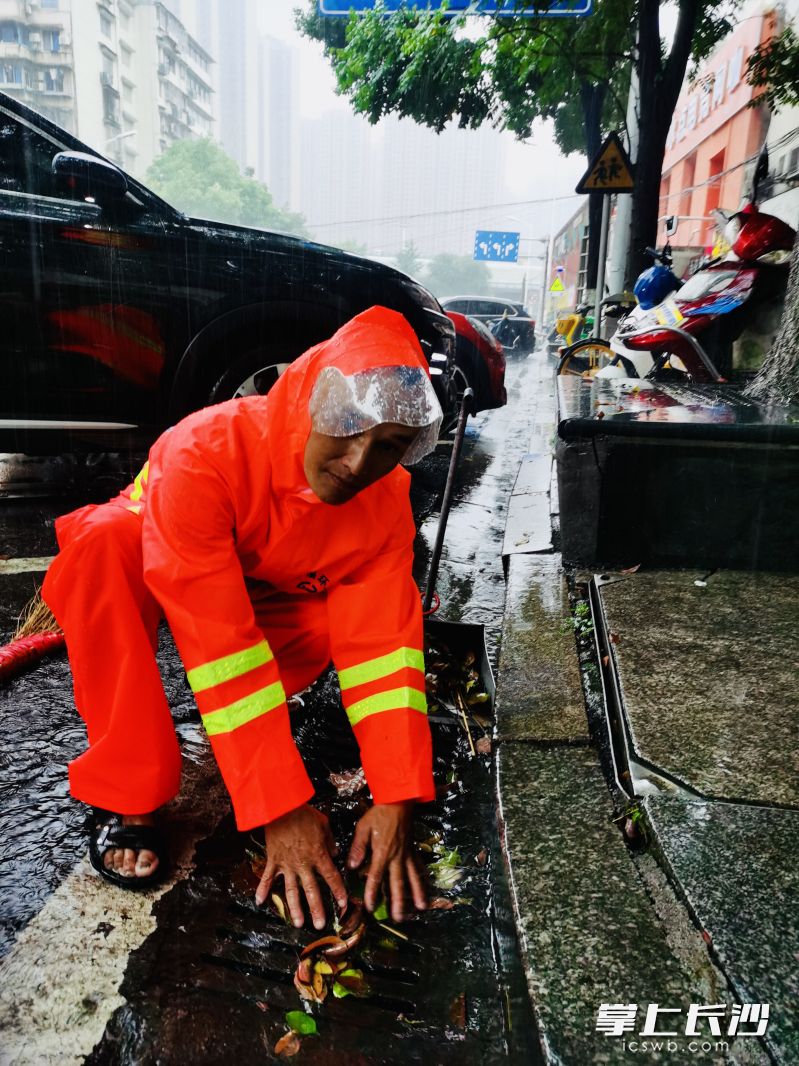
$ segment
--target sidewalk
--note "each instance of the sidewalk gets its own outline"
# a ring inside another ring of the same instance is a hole
[[[588,585],[591,576],[564,570],[558,551],[558,505],[551,470],[556,413],[552,369],[542,357],[533,438],[516,480],[505,541],[508,581],[497,694],[498,788],[505,854],[529,988],[547,1061],[569,1064],[628,1062],[631,1056],[736,1063],[791,1063],[799,1060],[798,992],[799,882],[795,859],[799,832],[795,680],[798,577],[725,571],[712,575],[676,570],[602,575]],[[733,1004],[769,1004],[765,1037],[740,1035],[758,1031],[758,1021],[740,1021],[739,1036],[730,1037]],[[597,634],[587,618],[575,643],[569,607],[590,597]],[[625,1005],[629,1022],[596,1031],[601,1004]],[[701,1018],[695,1031],[688,1015],[690,1005],[717,1006],[718,1020]],[[632,811],[638,837],[631,845],[621,830]],[[650,1004],[661,1009],[646,1026]]]

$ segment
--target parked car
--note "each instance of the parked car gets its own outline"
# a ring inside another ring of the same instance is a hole
[[[507,354],[516,351],[527,353],[534,350],[536,341],[535,328],[535,321],[522,304],[499,298],[476,296],[454,296],[441,299],[441,305],[447,312],[452,311],[464,314],[489,324],[494,332],[501,329],[501,335],[497,334]]]
[[[98,450],[119,445],[146,446],[162,429],[196,408],[239,395],[266,391],[286,366],[311,345],[330,336],[342,323],[374,303],[402,312],[413,327],[428,358],[445,415],[455,413],[454,328],[431,293],[397,270],[342,251],[283,234],[187,217],[107,160],[34,111],[0,93],[0,308],[4,327],[0,339],[0,450],[45,453],[59,447]]]
[[[505,355],[501,344],[482,321],[449,310],[447,314],[455,326],[455,373],[459,393],[467,386],[472,387],[475,395],[475,412],[504,406],[508,400],[504,382],[506,366]]]

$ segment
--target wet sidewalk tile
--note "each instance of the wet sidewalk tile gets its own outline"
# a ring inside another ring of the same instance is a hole
[[[696,986],[699,975],[687,972],[658,918],[621,835],[612,820],[612,804],[596,753],[592,749],[571,747],[545,748],[513,742],[501,744],[498,763],[501,814],[518,926],[529,985],[549,1061],[568,1064],[629,1062],[622,1040],[597,1032],[596,1023],[600,1004],[630,1004],[641,1008],[635,1031],[644,1024],[644,1005],[654,1003],[676,1008],[704,998]]]
[[[766,1039],[777,1060],[786,1064],[799,1062],[799,869],[795,860],[799,849],[799,811],[714,802],[690,801],[671,797],[649,797],[643,802],[662,855],[685,896],[693,914],[711,939],[712,949],[733,986],[739,1003],[768,1003],[770,1008]]]
[[[496,717],[498,734],[504,738],[556,741],[588,742],[588,727],[573,632],[569,624],[570,612],[565,578],[558,556],[515,555],[510,558],[500,659]]]
[[[722,571],[708,576],[694,571],[639,571],[601,584],[601,597],[634,748],[639,757],[707,797],[788,804],[799,804],[799,704],[796,699],[797,633],[799,629],[799,575]]]

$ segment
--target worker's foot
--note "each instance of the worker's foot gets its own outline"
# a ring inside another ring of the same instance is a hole
[[[92,865],[104,878],[120,887],[135,889],[145,889],[159,882],[165,873],[164,861],[166,853],[163,840],[155,825],[155,819],[152,813],[137,815],[120,815],[94,808],[86,824],[90,834],[89,843],[89,854]]]
[[[103,864],[107,870],[113,870],[125,877],[148,877],[154,874],[158,866],[159,858],[155,852],[144,848],[137,850],[130,848],[115,848],[107,850],[103,857]],[[155,820],[153,813],[141,815],[123,815],[120,819],[123,826],[154,826]]]

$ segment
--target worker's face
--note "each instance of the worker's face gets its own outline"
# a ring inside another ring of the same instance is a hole
[[[311,431],[305,448],[304,469],[309,486],[323,503],[337,505],[346,503],[358,493],[384,476],[396,467],[419,432],[416,428],[393,423],[382,423],[367,431],[348,437],[335,437]]]

